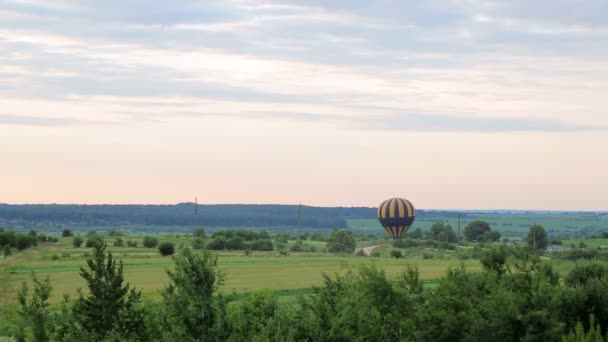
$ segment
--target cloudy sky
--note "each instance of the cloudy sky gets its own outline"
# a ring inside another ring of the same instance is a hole
[[[375,206],[387,197],[400,196],[410,199],[418,208],[608,210],[608,0],[574,0],[302,1],[136,1],[0,0],[0,203],[174,203],[192,200],[196,194],[200,203],[275,203],[344,206]]]

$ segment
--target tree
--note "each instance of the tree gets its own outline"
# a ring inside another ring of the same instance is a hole
[[[218,299],[216,294],[224,279],[224,274],[217,268],[217,256],[213,255],[208,251],[204,250],[200,253],[194,253],[186,247],[181,254],[175,257],[175,271],[167,271],[170,283],[162,292],[164,307],[164,316],[162,320],[163,330],[173,340],[188,340],[192,341],[215,340],[217,336],[214,328],[217,322],[217,313],[214,309],[214,305]]]
[[[390,252],[391,257],[393,257],[397,259],[400,259],[402,256],[402,252],[400,250],[394,249]]]
[[[205,238],[206,236],[205,230],[201,228],[195,228],[193,231],[193,235],[194,237]]]
[[[481,240],[481,241],[488,242],[495,242],[500,240],[501,236],[502,235],[498,232],[494,230],[489,230],[491,231],[487,231],[482,235]]]
[[[72,243],[75,248],[80,248],[84,241],[84,239],[83,238],[79,236],[75,236],[73,239]]]
[[[113,246],[118,247],[122,247],[124,244],[124,240],[123,242],[122,238],[119,237],[115,239],[113,243]]]
[[[107,244],[99,240],[93,249],[93,257],[87,260],[88,269],[80,267],[80,274],[86,282],[89,290],[86,296],[81,292],[75,303],[73,310],[75,317],[79,318],[81,324],[89,332],[91,340],[101,341],[112,332],[123,336],[137,337],[146,340],[146,331],[144,321],[144,311],[139,307],[141,292],[131,288],[128,283],[124,284],[123,264],[121,260],[118,265],[109,251],[106,255]]]
[[[432,225],[428,234],[430,239],[439,241],[452,242],[456,242],[457,238],[450,224],[446,224],[442,221],[437,221]]]
[[[52,293],[52,287],[48,276],[42,281],[38,279],[34,273],[32,273],[32,280],[34,284],[34,287],[31,299],[28,300],[29,289],[26,282],[23,282],[22,288],[18,293],[18,300],[21,306],[20,314],[24,319],[27,325],[29,325],[32,330],[34,337],[34,341],[39,342],[45,342],[49,340],[48,334],[49,314],[48,306],[49,307],[48,300]]]
[[[73,236],[73,232],[69,229],[65,228],[67,229],[63,229],[62,233],[62,237],[68,237]]]
[[[493,248],[486,252],[481,256],[480,261],[485,271],[496,273],[495,274],[500,277],[507,271],[506,266],[507,252],[505,246],[500,246],[497,248]]]
[[[192,248],[195,249],[202,249],[204,246],[204,240],[201,238],[195,238],[192,243]]]
[[[482,220],[474,220],[467,225],[464,230],[464,236],[470,241],[483,241],[483,234],[491,230],[491,229],[488,223]]]
[[[143,240],[143,246],[147,248],[155,248],[157,247],[159,243],[158,239],[153,237],[147,236],[145,236]]]
[[[536,225],[531,226],[528,233],[527,238],[527,244],[529,248],[537,250],[543,250],[547,247],[548,241],[548,236],[543,226],[534,224]]]
[[[327,245],[328,252],[344,252],[351,253],[355,250],[356,242],[352,232],[344,230],[334,230],[332,233]]]
[[[175,252],[175,247],[173,243],[171,242],[162,242],[158,247],[158,249],[161,255],[164,256],[169,256],[174,254]]]

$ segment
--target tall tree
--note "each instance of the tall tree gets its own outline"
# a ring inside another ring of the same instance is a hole
[[[128,335],[131,339],[140,340],[145,340],[144,312],[138,306],[142,292],[131,289],[128,283],[124,284],[123,265],[122,260],[117,264],[109,251],[106,255],[107,243],[98,240],[93,249],[93,257],[87,261],[88,270],[81,266],[80,275],[86,280],[89,291],[86,297],[81,293],[74,306],[73,311],[75,315],[89,332],[91,340],[102,340],[111,332]]]
[[[205,250],[201,253],[194,253],[186,247],[181,254],[175,257],[175,271],[167,271],[170,282],[162,293],[164,304],[163,330],[169,337],[183,341],[193,341],[214,340],[216,335],[217,312],[214,308],[217,298],[217,291],[224,279],[224,274],[217,267],[217,257]]]
[[[482,241],[484,233],[491,231],[490,225],[486,221],[480,220],[474,220],[467,225],[464,230],[464,236],[470,241]]]
[[[537,250],[543,250],[547,247],[548,243],[548,236],[543,226],[534,224],[536,225],[531,226],[528,233],[527,238],[527,245],[531,248]]]

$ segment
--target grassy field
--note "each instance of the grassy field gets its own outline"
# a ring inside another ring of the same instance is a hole
[[[283,257],[277,252],[252,252],[250,256],[241,251],[235,252],[218,252],[219,268],[226,273],[226,280],[220,291],[227,293],[240,293],[264,289],[275,291],[287,297],[310,292],[310,286],[322,284],[322,273],[332,274],[362,265],[376,265],[384,269],[389,277],[394,277],[409,265],[414,265],[419,268],[422,279],[428,281],[439,278],[450,267],[460,266],[461,261],[446,255],[431,259],[424,259],[419,256],[396,260],[388,257],[390,247],[378,248],[381,256],[376,258],[351,255],[337,255],[320,252],[316,253],[291,253]],[[80,267],[86,265],[86,256],[91,253],[89,248],[73,248],[71,242],[73,238],[62,238],[58,244],[45,244],[15,254],[6,259],[0,261],[0,321],[12,319],[17,311],[16,294],[23,281],[28,280],[32,272],[42,277],[49,275],[54,289],[54,294],[51,300],[55,309],[65,293],[75,295],[78,288],[84,288],[85,284],[79,274]],[[113,238],[107,237],[106,239],[115,258],[123,261],[127,281],[133,286],[142,290],[145,297],[156,301],[167,282],[166,270],[173,267],[172,257],[161,257],[156,249],[143,248],[141,238],[131,237],[121,239],[138,241],[138,248],[112,247]],[[160,241],[172,241],[179,245],[190,246],[191,242],[190,238],[164,237]],[[472,259],[464,263],[472,269],[478,269],[480,264]],[[307,242],[323,250],[325,242]],[[360,246],[367,245],[361,241]]]

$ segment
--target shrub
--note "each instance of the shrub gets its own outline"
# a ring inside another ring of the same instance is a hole
[[[371,252],[371,256],[374,257],[380,257],[381,255],[379,251],[375,250]]]
[[[113,243],[113,246],[118,247],[122,247],[124,244],[123,240],[120,238],[116,238]]]
[[[60,260],[60,258],[58,254],[55,253],[51,255],[50,260],[55,261]]]
[[[391,257],[393,257],[397,259],[399,259],[403,256],[401,251],[396,249],[393,249],[390,253]]]
[[[126,242],[127,247],[137,247],[138,244],[137,241],[134,241],[130,240]]]
[[[166,256],[173,255],[175,252],[175,247],[173,243],[171,242],[162,242],[158,247],[158,249],[160,253],[162,256]]]
[[[250,243],[250,249],[256,251],[272,251],[273,249],[273,245],[271,240],[269,239],[262,239],[258,240],[255,240]]]
[[[434,257],[435,256],[431,253],[426,252],[424,253],[423,254],[423,259],[433,259]]]
[[[73,236],[73,232],[69,229],[68,230],[67,228],[62,231],[62,237],[68,237]]]
[[[201,238],[196,238],[193,240],[192,247],[194,249],[202,249],[204,245],[203,239]]]
[[[86,241],[85,245],[87,248],[91,248],[95,246],[97,244],[102,242],[104,240],[99,236],[93,235],[89,237],[88,237]]]
[[[158,246],[159,242],[157,238],[146,236],[143,240],[143,246],[147,248],[154,248]]]
[[[75,248],[80,248],[84,241],[83,237],[77,236],[73,239],[72,243]]]

